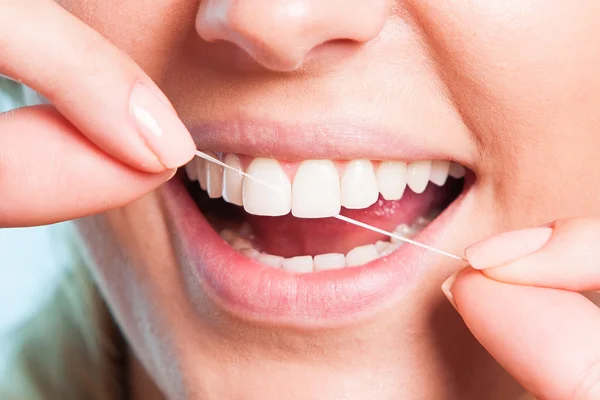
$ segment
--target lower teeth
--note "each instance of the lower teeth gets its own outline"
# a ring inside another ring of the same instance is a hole
[[[312,256],[308,255],[286,258],[262,252],[253,247],[252,240],[254,239],[249,225],[245,224],[237,230],[225,229],[220,232],[220,236],[239,253],[266,266],[298,273],[310,273],[310,272],[361,266],[380,258],[386,257],[406,243],[394,238],[388,241],[379,241],[375,243],[356,247],[344,255],[335,253]],[[409,226],[404,224],[399,225],[393,232],[398,235],[410,239],[425,228],[440,212],[435,212],[426,217],[419,217],[416,222]]]

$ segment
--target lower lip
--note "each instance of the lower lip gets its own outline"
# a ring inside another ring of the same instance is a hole
[[[409,290],[432,262],[431,257],[439,257],[416,246],[404,245],[389,256],[381,258],[361,267],[348,268],[304,274],[296,274],[266,266],[240,255],[219,236],[204,217],[180,180],[175,177],[163,187],[164,201],[171,225],[189,264],[202,289],[215,304],[230,313],[242,318],[264,323],[293,326],[300,328],[333,326],[347,323],[372,314],[401,297]],[[423,231],[414,240],[432,243],[457,206],[460,197]]]

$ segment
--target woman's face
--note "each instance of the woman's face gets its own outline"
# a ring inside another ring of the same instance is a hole
[[[463,192],[417,239],[456,254],[476,240],[505,229],[538,224],[561,217],[598,212],[600,125],[600,2],[593,0],[568,1],[416,0],[161,0],[141,3],[135,0],[62,1],[62,5],[101,33],[137,61],[164,90],[192,132],[199,149],[240,156],[243,165],[262,177],[293,182],[291,203],[297,214],[323,212],[333,203],[365,203],[373,166],[388,165],[387,173],[376,172],[380,191],[386,176],[390,193],[403,178],[402,163],[378,163],[382,161],[451,160],[468,168]],[[126,207],[78,222],[96,279],[142,365],[168,398],[229,399],[281,399],[516,398],[522,391],[471,337],[440,291],[441,282],[463,264],[409,245],[365,266],[302,274],[276,269],[235,251],[209,226],[185,187],[183,174],[155,192]],[[381,239],[332,219],[272,218],[252,214],[284,213],[288,199],[243,182],[246,211],[234,217],[254,232],[253,246],[286,257],[348,251]],[[407,188],[401,201],[381,201],[363,211],[351,211],[346,214],[392,229],[400,222],[409,224],[449,199],[453,178],[441,189],[431,182],[423,195]],[[353,168],[355,173],[341,196],[332,189],[336,171],[341,176]],[[303,183],[296,183],[302,160],[333,159],[334,163],[304,163]],[[407,172],[416,176],[427,173],[426,162]],[[214,206],[200,206],[206,215],[216,214]],[[212,191],[219,178],[211,174]],[[254,157],[280,160],[274,164]],[[372,164],[346,161],[368,159]],[[214,222],[219,231],[226,222]]]

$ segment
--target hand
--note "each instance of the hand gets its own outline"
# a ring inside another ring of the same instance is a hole
[[[124,205],[142,196],[173,176],[175,169],[191,159],[195,148],[193,141],[168,100],[142,69],[98,33],[50,0],[5,0],[0,3],[0,73],[26,84],[50,100],[52,105],[29,107],[0,115],[0,227],[38,225],[79,217]]]
[[[573,399],[582,400],[600,400],[600,309],[580,293],[600,290],[600,217],[560,220],[549,226],[504,233],[469,247],[465,253],[471,267],[448,279],[443,288],[474,335],[502,366],[538,399],[559,400]]]

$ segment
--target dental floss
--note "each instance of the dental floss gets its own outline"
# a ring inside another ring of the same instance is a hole
[[[248,178],[256,182],[273,190],[281,193],[282,189],[279,187],[271,184],[235,168],[230,166],[215,158],[203,152],[196,150],[195,152],[197,156],[206,160],[214,163],[222,167],[227,168],[236,172],[247,178]]]
[[[423,248],[459,261],[467,261],[462,258],[458,256],[445,251],[413,240],[405,237],[400,236],[394,233],[389,232],[359,221],[340,215],[336,215],[332,217],[344,221],[351,224],[373,231],[377,233],[383,234],[395,239],[400,240],[413,245]]]
[[[362,222],[338,214],[333,216],[333,218],[361,227],[368,230],[405,242],[453,259],[466,262],[466,260],[458,256],[448,252],[413,240],[378,228]],[[243,176],[256,182],[270,189],[279,192],[283,191],[281,188],[264,181],[226,164],[219,160],[201,151],[196,150],[196,156],[225,168],[235,171]]]

